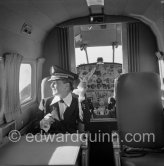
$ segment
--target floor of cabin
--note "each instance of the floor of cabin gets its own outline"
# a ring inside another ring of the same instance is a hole
[[[110,141],[107,137],[103,137],[106,139],[103,139],[102,133],[103,134],[109,134],[109,136],[111,136],[111,133],[112,131],[117,129],[117,123],[115,122],[100,122],[96,123],[89,123],[91,124],[87,128],[91,135],[90,142],[90,151],[89,162],[89,166],[97,166],[106,165],[107,162],[110,166],[115,166],[114,161],[114,155],[112,142],[110,137]],[[95,137],[95,133],[96,135],[98,137]],[[97,138],[97,141],[94,140]]]
[[[103,143],[90,143],[90,159],[89,166],[99,166],[104,165],[108,163],[111,166],[115,166],[114,161],[114,157],[113,152],[112,143],[105,142]]]

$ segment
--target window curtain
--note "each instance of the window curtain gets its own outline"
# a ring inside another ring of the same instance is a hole
[[[69,29],[68,27],[64,27],[60,28],[61,27],[56,27],[57,31],[58,39],[58,49],[59,53],[60,65],[63,69],[69,70],[69,46],[68,41]]]
[[[5,86],[6,84],[5,90],[5,94],[4,109],[4,113],[6,122],[11,122],[11,121],[16,119],[16,118],[21,112],[20,102],[19,95],[19,79],[20,65],[23,57],[17,53],[5,53],[4,56],[4,62],[5,80]]]
[[[127,26],[127,41],[128,63],[128,71],[131,72],[139,72],[140,68],[140,64],[139,49],[139,27],[140,23],[128,23]]]

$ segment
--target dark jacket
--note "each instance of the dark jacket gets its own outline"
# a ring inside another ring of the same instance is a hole
[[[85,124],[88,124],[90,120],[91,114],[89,110],[89,105],[87,101],[87,100],[82,101],[81,105],[83,112],[83,120],[80,119],[79,114],[78,98],[74,96],[72,96],[72,101],[70,107],[67,107],[64,113],[64,119],[62,120],[60,116],[59,110],[59,106],[58,102],[51,105],[51,103],[53,99],[53,97],[48,98],[44,100],[44,115],[45,115],[52,112],[53,110],[55,113],[55,122],[52,124],[51,125],[49,132],[50,133],[67,133],[65,132],[73,133],[77,131],[78,122],[81,122]]]

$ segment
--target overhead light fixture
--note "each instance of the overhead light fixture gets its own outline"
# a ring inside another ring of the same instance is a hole
[[[93,23],[103,23],[104,21],[104,0],[86,0],[89,10],[90,16],[90,22]]]
[[[104,6],[104,0],[86,0],[88,6],[98,5],[103,6]]]
[[[104,15],[100,14],[96,14],[98,15],[91,15],[90,18],[90,22],[93,23],[104,23]]]

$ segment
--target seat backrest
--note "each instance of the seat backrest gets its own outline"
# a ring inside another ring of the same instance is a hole
[[[129,73],[121,75],[118,80],[116,86],[116,107],[118,119],[118,124],[119,132],[121,140],[121,145],[126,145],[132,147],[154,148],[158,148],[164,146],[164,132],[163,111],[161,99],[161,91],[159,75],[154,73],[144,72],[142,73]]]
[[[52,94],[52,90],[50,86],[51,84],[51,82],[47,80],[51,79],[50,78],[50,76],[48,77],[46,77],[42,80],[41,85],[41,99],[45,99],[45,98],[53,96]]]

